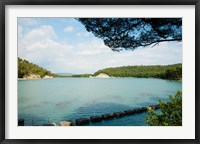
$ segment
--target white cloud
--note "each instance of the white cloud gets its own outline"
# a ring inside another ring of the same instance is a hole
[[[18,25],[18,32],[21,33],[22,33],[23,29],[24,28],[20,25]]]
[[[80,32],[76,34],[78,35],[76,36],[81,37],[87,37],[91,34],[88,32]]]
[[[77,44],[76,46],[78,50],[77,53],[80,56],[91,56],[102,55],[108,52],[111,52],[111,49],[110,49],[106,46],[100,41],[96,40],[94,40],[89,42]]]
[[[18,51],[19,57],[21,57],[31,61],[32,62],[39,64],[45,64],[48,68],[48,62],[54,61],[55,58],[60,57],[68,52],[72,47],[69,45],[63,42],[58,42],[54,31],[52,27],[50,26],[41,26],[41,27],[34,29],[33,29],[22,38],[20,38],[19,43],[19,47]]]
[[[19,46],[18,53],[19,57],[21,57],[46,68],[54,72],[87,73],[92,73],[100,69],[108,67],[112,67],[128,65],[146,65],[167,64],[171,64],[175,63],[182,62],[182,44],[178,43],[160,43],[159,46],[144,48],[140,48],[133,51],[129,51],[115,52],[111,51],[111,49],[104,45],[102,41],[98,39],[94,39],[90,41],[85,42],[81,42],[77,41],[77,43],[72,45],[58,40],[55,32],[52,26],[48,25],[44,25],[33,29],[21,37],[19,39]],[[20,29],[24,29],[21,26]]]
[[[46,25],[44,25],[38,28],[33,29],[25,35],[24,39],[23,41],[28,43],[31,44],[29,43],[34,44],[36,42],[43,41],[56,38],[56,35],[54,31],[52,26]]]
[[[74,30],[72,26],[69,26],[65,28],[64,31],[65,32],[72,32]]]
[[[19,24],[29,26],[38,24],[38,20],[37,22],[36,18],[18,18],[18,22]]]
[[[22,37],[23,29],[23,28],[19,23],[18,28],[18,37],[21,38]]]

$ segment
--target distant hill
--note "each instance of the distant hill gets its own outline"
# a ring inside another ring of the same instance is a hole
[[[131,77],[146,78],[151,77],[155,78],[170,79],[181,79],[182,77],[182,64],[174,64],[172,65],[160,65],[146,66],[140,65],[142,66],[128,66],[116,67],[106,68],[98,71],[94,73],[94,76],[96,76],[102,73],[109,75],[111,77]]]
[[[79,77],[86,78],[94,75],[92,74],[75,74],[70,77]]]
[[[182,79],[182,64],[164,65],[160,65],[142,66],[144,65],[138,66],[130,66],[112,67],[99,70],[93,74],[79,74],[63,73],[59,73],[55,74],[41,67],[26,60],[24,60],[20,58],[18,58],[18,78],[23,78],[34,74],[42,78],[47,76],[60,77],[95,77],[101,74],[105,74],[111,77],[128,77],[147,78],[151,77],[153,78],[170,79],[174,80],[178,80]]]
[[[75,74],[71,73],[55,73],[56,75],[61,76],[71,76]]]
[[[50,72],[52,71],[49,71],[41,67],[26,60],[24,60],[20,58],[18,58],[18,78],[23,78],[32,74],[39,75],[42,79],[45,75],[52,76],[57,76],[54,74]]]

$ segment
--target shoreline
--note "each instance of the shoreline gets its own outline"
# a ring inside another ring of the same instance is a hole
[[[21,81],[26,80],[40,80],[44,78],[32,79],[20,78],[17,79],[19,80],[23,80]]]
[[[24,78],[18,78],[19,81],[34,80],[38,80],[49,79],[64,78],[81,78],[85,79],[83,78],[96,79],[111,79],[124,78],[122,79],[129,78],[144,78],[142,79],[146,78],[144,79],[150,79],[148,78],[153,79],[167,80],[171,81],[182,82],[182,79],[177,79],[179,80],[175,79],[164,79],[160,78],[148,77],[149,78],[143,77],[106,77],[108,78],[100,77],[55,77],[51,78],[34,78],[30,79]]]
[[[18,80],[23,80],[21,81],[26,80],[36,80],[49,79],[54,79],[52,78],[40,78],[32,79],[22,78],[18,78]]]
[[[18,80],[35,80],[48,79],[55,78],[52,76],[46,75],[42,77],[40,75],[36,74],[30,74],[27,76],[23,76],[23,78],[19,78],[18,76]]]

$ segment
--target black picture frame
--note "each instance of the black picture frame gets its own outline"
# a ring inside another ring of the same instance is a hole
[[[10,0],[0,0],[0,8],[1,12],[0,21],[1,26],[0,29],[0,45],[1,43],[0,52],[0,56],[1,60],[0,65],[1,66],[0,77],[1,85],[0,90],[1,94],[0,99],[0,142],[3,143],[36,143],[40,144],[45,143],[64,143],[73,144],[77,143],[98,144],[102,143],[103,144],[121,143],[126,144],[131,144],[135,143],[142,144],[149,143],[156,144],[160,143],[173,144],[200,144],[200,132],[199,134],[200,126],[199,124],[200,120],[199,115],[200,109],[199,88],[198,90],[199,84],[199,60],[200,50],[199,52],[200,46],[200,0],[122,0],[65,0]],[[119,139],[108,139],[110,140],[102,139],[89,139],[85,140],[81,139],[57,139],[31,139],[27,140],[19,139],[5,139],[5,95],[6,83],[5,79],[6,75],[5,70],[5,16],[5,7],[8,5],[195,5],[195,139]]]

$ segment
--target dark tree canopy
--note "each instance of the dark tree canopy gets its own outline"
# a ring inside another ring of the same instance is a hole
[[[103,39],[104,42],[106,46],[110,47],[113,51],[119,51],[124,49],[127,50],[133,50],[138,47],[143,47],[151,45],[155,45],[161,42],[170,41],[182,41],[182,18],[77,18],[85,27],[88,32],[92,32],[96,37]]]

